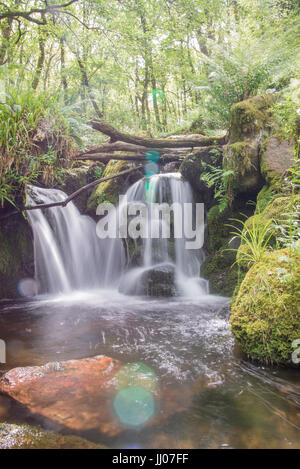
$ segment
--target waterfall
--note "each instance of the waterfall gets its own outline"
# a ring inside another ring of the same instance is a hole
[[[39,285],[39,292],[52,294],[67,293],[75,290],[103,288],[115,288],[126,294],[148,294],[142,287],[146,275],[158,272],[174,285],[174,295],[194,296],[208,294],[208,282],[199,277],[201,263],[204,257],[202,250],[189,250],[185,248],[185,238],[154,238],[148,237],[134,241],[130,239],[98,239],[96,232],[96,224],[94,220],[80,213],[71,201],[67,206],[27,212],[32,226],[34,237],[35,275]],[[187,203],[193,203],[192,191],[188,182],[182,180],[179,172],[151,176],[146,189],[146,179],[140,179],[127,190],[125,201],[121,202],[117,210],[117,215],[123,210],[127,210],[129,204],[135,202],[177,203],[182,206]],[[62,201],[68,196],[64,192],[56,189],[44,189],[28,185],[27,192],[28,204],[32,205]],[[139,251],[139,260],[135,265],[128,253],[134,243]],[[150,220],[150,226],[161,225],[164,221],[153,216]],[[170,294],[168,289],[166,295]]]
[[[71,201],[66,207],[54,207],[50,209],[27,211],[33,231],[34,241],[35,275],[39,285],[39,292],[53,294],[70,292],[74,290],[99,288],[108,285],[113,286],[124,265],[124,250],[120,240],[114,243],[115,257],[111,259],[110,252],[107,248],[111,240],[99,240],[96,234],[96,224],[90,217],[82,215]],[[32,186],[27,186],[27,200],[29,205],[43,204],[66,200],[67,196],[64,192],[56,189],[44,189]]]
[[[142,259],[141,266],[131,269],[123,275],[120,285],[120,289],[125,293],[131,293],[140,294],[142,290],[142,279],[146,272],[150,272],[154,269],[160,269],[164,268],[169,270],[174,268],[175,276],[175,282],[177,294],[188,296],[200,296],[208,293],[208,282],[200,277],[200,266],[204,259],[204,254],[202,250],[189,250],[185,248],[185,237],[175,238],[169,240],[163,237],[157,238],[146,237],[142,243]],[[126,193],[128,203],[145,200],[149,203],[155,202],[160,204],[165,203],[171,204],[176,203],[182,207],[186,204],[194,205],[193,195],[190,185],[187,181],[183,181],[180,173],[164,173],[151,176],[147,188],[145,179],[139,180]],[[164,220],[157,217],[150,218],[150,225],[157,224],[160,228]],[[192,225],[192,213],[190,213],[187,223]],[[172,246],[175,248],[173,253],[170,252]],[[126,209],[122,205],[121,210]]]

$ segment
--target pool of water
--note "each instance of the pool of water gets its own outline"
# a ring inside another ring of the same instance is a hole
[[[52,298],[41,297],[32,301],[0,302],[0,337],[7,343],[7,363],[0,365],[1,373],[18,366],[42,365],[48,362],[95,356],[103,354],[120,360],[125,363],[142,362],[153,370],[170,401],[174,406],[167,419],[157,420],[157,424],[125,430],[117,437],[104,441],[113,448],[300,448],[300,374],[298,370],[270,369],[247,362],[236,347],[230,331],[226,311],[226,299],[210,295],[195,299],[153,299],[124,296],[113,291],[100,291],[87,293],[78,292],[71,295]],[[27,421],[31,423],[33,418],[6,397],[0,396],[0,421],[19,422]],[[96,441],[101,440],[100,435],[87,435]]]

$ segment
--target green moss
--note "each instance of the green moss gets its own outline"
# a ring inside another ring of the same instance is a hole
[[[233,303],[230,321],[232,332],[246,354],[253,359],[270,364],[275,363],[291,364],[291,357],[293,350],[291,345],[294,340],[300,338],[300,310],[298,297],[300,282],[300,248],[294,250],[286,249],[266,253],[262,260],[254,264],[244,278],[238,293]]]
[[[200,272],[201,276],[209,280],[211,293],[216,293],[225,296],[231,296],[238,281],[238,269],[237,265],[233,266],[235,259],[235,252],[226,250],[230,247],[229,242],[233,236],[229,233],[233,230],[227,225],[231,223],[230,218],[239,217],[238,213],[234,214],[228,209],[221,213],[219,211],[218,206],[213,206],[209,211],[207,217],[207,230],[206,237],[207,239],[205,247],[207,252],[207,257],[201,266]]]
[[[229,139],[230,143],[238,142],[255,137],[261,130],[270,127],[270,123],[271,115],[270,108],[276,99],[276,95],[272,94],[262,94],[264,95],[259,95],[240,102],[233,105],[231,109],[231,115],[229,133]]]
[[[254,223],[259,225],[264,226],[271,220],[275,223],[271,225],[269,229],[272,234],[269,245],[274,247],[276,244],[276,239],[278,235],[278,231],[274,225],[277,224],[277,225],[286,224],[289,219],[290,215],[289,214],[294,210],[293,206],[300,206],[300,195],[296,195],[294,199],[294,204],[295,205],[291,206],[292,200],[290,196],[284,197],[274,197],[265,207],[263,211],[254,215],[246,220],[245,225],[246,227],[250,228]],[[237,257],[240,255],[238,253]]]
[[[257,144],[253,144],[249,142],[240,141],[226,146],[224,147],[223,170],[230,170],[235,173],[229,177],[227,190],[230,197],[232,200],[238,193],[258,192],[262,185],[262,178],[260,172],[259,166],[258,149]]]
[[[91,442],[77,436],[69,435],[61,435],[46,431],[39,427],[34,427],[27,425],[19,425],[0,423],[0,449],[105,449],[105,447]]]
[[[28,223],[22,215],[17,215],[19,216],[12,217],[0,225],[0,298],[11,298],[18,297],[17,284],[23,277],[33,276],[33,247],[31,230]]]
[[[120,178],[116,178],[101,183],[95,188],[90,197],[87,204],[87,211],[95,213],[96,209],[99,204],[107,201],[113,204],[117,204],[119,200],[119,195],[122,194],[123,186],[122,182],[125,182]],[[106,177],[112,176],[116,174],[129,168],[128,162],[124,161],[111,160],[107,165],[103,173],[103,178]]]
[[[234,254],[226,252],[218,251],[213,255],[208,257],[201,266],[200,271],[200,276],[209,280],[210,289],[210,293],[219,294],[228,297],[232,296],[238,281],[238,269],[236,265],[232,266],[234,262],[235,258]]]

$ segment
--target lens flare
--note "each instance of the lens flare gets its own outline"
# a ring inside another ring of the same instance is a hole
[[[129,387],[136,386],[141,387],[145,389],[150,392],[154,392],[156,389],[158,381],[157,377],[154,371],[148,366],[141,362],[132,362],[134,363],[129,363],[121,368],[116,375],[115,379],[116,381],[116,385],[119,390]]]
[[[145,171],[146,177],[151,177],[153,175],[157,174],[159,169],[157,164],[153,162],[152,162],[145,164]]]
[[[17,287],[19,294],[24,297],[33,297],[37,295],[38,293],[38,284],[36,280],[31,278],[25,278],[21,280],[20,280]]]
[[[147,422],[154,414],[155,410],[155,402],[152,393],[145,389],[139,386],[130,386],[119,391],[114,400],[114,408],[118,417],[123,424],[134,427],[140,426]]]
[[[165,98],[165,92],[163,90],[159,89],[154,89],[151,91],[153,98],[154,102],[157,102],[157,98],[158,98],[163,102]]]
[[[159,152],[155,150],[150,150],[146,152],[145,157],[147,161],[151,161],[155,163],[159,161],[160,156]]]

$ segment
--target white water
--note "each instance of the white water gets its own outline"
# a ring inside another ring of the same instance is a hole
[[[96,224],[90,217],[81,215],[75,205],[71,202],[65,207],[56,207],[44,210],[27,211],[33,229],[34,239],[35,274],[39,287],[40,293],[68,293],[75,290],[97,288],[114,283],[123,268],[124,262],[124,252],[120,241],[114,243],[115,255],[112,260],[108,246],[110,240],[99,240],[96,234]],[[45,189],[29,186],[27,193],[28,203],[32,205],[44,203],[50,203],[64,200],[67,196],[64,192],[54,189]]]
[[[44,210],[27,211],[33,229],[34,237],[35,275],[39,285],[39,292],[54,294],[108,287],[117,288],[121,285],[122,292],[130,294],[134,289],[134,293],[139,294],[138,286],[142,275],[148,270],[161,266],[171,266],[175,271],[175,278],[177,293],[181,295],[190,297],[206,295],[208,291],[208,282],[199,277],[200,267],[203,257],[203,252],[185,249],[185,239],[174,238],[174,256],[169,255],[168,240],[164,238],[155,239],[147,238],[142,241],[141,258],[141,266],[134,268],[130,267],[125,271],[125,247],[121,239],[99,239],[96,234],[96,224],[90,217],[81,215],[75,205],[71,202],[65,207],[56,207]],[[147,196],[148,202],[171,203],[177,202],[182,205],[193,201],[192,191],[188,182],[182,181],[178,173],[156,175],[151,177]],[[27,195],[29,204],[50,203],[63,200],[67,197],[64,192],[54,189],[45,189],[29,186]],[[127,209],[127,205],[134,201],[145,201],[145,180],[143,179],[130,186],[126,194],[128,200],[119,206],[118,211]],[[150,220],[150,224],[162,224],[161,220],[155,218]]]

